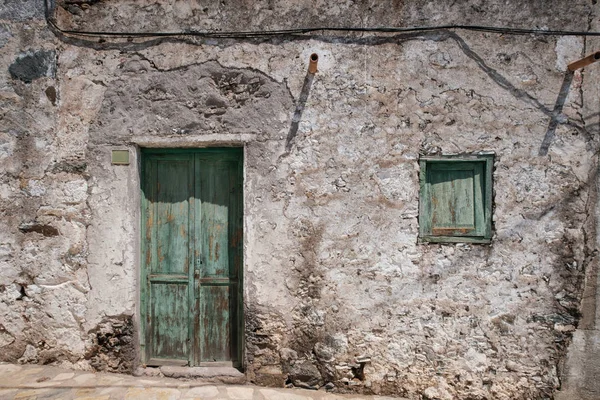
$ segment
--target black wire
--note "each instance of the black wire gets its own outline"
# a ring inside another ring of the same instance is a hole
[[[408,33],[444,30],[465,30],[510,35],[532,35],[555,36],[600,36],[600,32],[592,31],[575,31],[553,30],[518,28],[484,26],[474,25],[461,25],[453,24],[437,26],[397,27],[377,27],[371,28],[349,27],[326,27],[300,28],[276,30],[244,31],[227,31],[223,32],[211,31],[152,32],[115,32],[67,30],[60,28],[52,19],[48,5],[48,0],[44,0],[46,21],[52,27],[63,34],[83,36],[106,37],[120,37],[124,38],[135,37],[147,38],[152,37],[165,37],[188,36],[204,38],[229,38],[236,39],[281,36],[300,35],[318,32],[368,33]]]

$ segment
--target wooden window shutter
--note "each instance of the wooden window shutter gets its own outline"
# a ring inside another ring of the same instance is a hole
[[[493,159],[488,157],[458,158],[427,158],[421,160],[421,174],[420,213],[419,217],[420,229],[420,237],[422,241],[437,242],[488,242],[491,238],[491,171]]]

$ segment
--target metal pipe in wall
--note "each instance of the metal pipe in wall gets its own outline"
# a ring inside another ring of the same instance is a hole
[[[314,74],[318,71],[317,69],[318,57],[319,59],[318,54],[314,53],[310,55],[309,62],[308,72],[312,74]]]
[[[595,62],[599,60],[600,60],[600,51],[598,51],[581,59],[576,61],[569,64],[568,65],[568,70],[572,72],[578,69],[582,68]]]

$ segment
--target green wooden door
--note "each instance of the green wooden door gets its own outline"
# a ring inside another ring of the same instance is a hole
[[[149,365],[230,365],[237,366],[241,365],[242,303],[241,279],[242,275],[242,149],[226,149],[178,150],[143,150],[142,155],[142,282],[141,289],[142,345],[144,362]]]

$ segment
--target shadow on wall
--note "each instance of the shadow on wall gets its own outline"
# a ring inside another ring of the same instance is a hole
[[[556,129],[559,123],[563,123],[569,120],[562,116],[562,112],[564,105],[569,93],[571,83],[573,82],[574,73],[570,71],[567,71],[564,77],[551,117],[547,130],[538,154],[540,156],[546,156],[555,134]]]
[[[305,106],[308,99],[314,78],[314,74],[307,71],[303,84],[301,91],[292,120],[290,128],[286,141],[285,149],[287,154],[289,154],[296,136]]]

